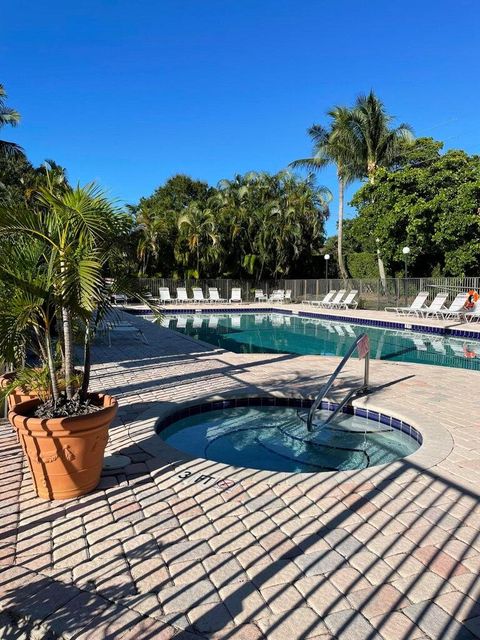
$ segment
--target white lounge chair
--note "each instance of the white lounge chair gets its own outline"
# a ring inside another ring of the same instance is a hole
[[[466,311],[464,307],[465,303],[467,299],[467,294],[464,292],[458,294],[453,301],[448,309],[439,310],[436,315],[439,318],[444,320],[456,318],[463,317]]]
[[[286,303],[288,302],[289,304],[292,300],[292,291],[290,290],[286,290],[285,293],[284,298],[284,302]]]
[[[274,290],[272,294],[270,295],[269,300],[269,301],[276,302],[284,302],[285,298],[285,292],[282,290]]]
[[[325,303],[329,303],[335,296],[337,292],[336,290],[330,290],[324,297],[322,300],[314,300],[308,301],[311,305],[316,306],[321,306]]]
[[[226,299],[222,298],[220,298],[218,290],[218,288],[214,288],[210,287],[208,288],[209,292],[209,296],[207,300],[209,302],[226,303],[227,301]]]
[[[116,293],[118,294],[112,294],[112,299],[114,304],[116,305],[120,305],[125,304],[128,302],[128,298],[126,294],[120,293]]]
[[[417,315],[420,310],[426,308],[425,303],[428,297],[429,293],[424,291],[418,293],[415,299],[409,307],[385,307],[385,311],[389,312],[391,311],[396,313],[399,315]]]
[[[444,305],[448,297],[448,293],[442,292],[443,293],[438,293],[428,308],[423,309],[419,309],[417,312],[419,316],[426,318],[430,316],[436,316],[440,310],[444,310]]]
[[[358,305],[358,301],[356,298],[358,294],[358,290],[351,290],[347,295],[341,302],[337,303],[332,302],[332,306],[336,308],[342,308],[346,309],[352,307],[350,308],[356,309]]]
[[[192,287],[193,295],[193,301],[197,303],[202,303],[206,302],[205,298],[204,297],[202,289],[198,287],[194,287],[193,289]]]
[[[172,303],[173,301],[170,295],[170,292],[168,287],[161,287],[163,288],[159,288],[159,300],[161,304],[166,303]]]
[[[334,308],[342,302],[346,293],[346,290],[342,289],[343,290],[339,290],[332,300],[329,302],[322,301],[322,302],[321,306],[327,308]]]
[[[189,299],[187,295],[187,291],[185,287],[179,287],[181,288],[177,288],[177,297],[175,300],[176,303],[182,303],[186,302],[187,303],[192,302],[192,299]]]
[[[255,289],[254,295],[255,297],[255,302],[259,302],[266,301],[268,300],[268,296],[265,294],[264,293],[262,289]]]
[[[464,316],[464,320],[469,323],[474,322],[478,322],[480,319],[480,301],[475,304],[475,305],[472,310],[468,311],[466,311]]]
[[[187,315],[182,315],[177,318],[177,322],[176,327],[177,329],[182,328],[180,329],[186,328],[188,319]]]
[[[229,300],[230,303],[242,303],[241,290],[240,288],[232,288],[231,295],[230,299]]]

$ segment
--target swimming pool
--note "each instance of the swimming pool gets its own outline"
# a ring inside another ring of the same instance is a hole
[[[480,370],[480,342],[411,331],[402,331],[351,324],[343,322],[275,313],[209,314],[191,314],[165,315],[162,322],[163,326],[208,343],[238,353],[289,353],[301,355],[313,354],[343,357],[354,338],[364,332],[369,334],[372,358],[376,359]]]
[[[277,404],[276,399],[269,399],[274,403],[264,406],[265,399],[253,398],[238,406],[236,401],[196,407],[191,415],[175,416],[168,423],[158,426],[159,436],[170,445],[194,456],[232,465],[272,471],[309,472],[341,471],[365,468],[388,463],[411,454],[420,447],[421,435],[409,426],[406,434],[404,424],[382,415],[383,421],[341,413],[325,427],[320,424],[330,415],[330,411],[323,409],[315,414],[315,420],[318,426],[310,433],[307,429],[305,421],[308,409],[295,406],[295,399],[289,399],[283,406]],[[223,408],[214,408],[219,404]]]

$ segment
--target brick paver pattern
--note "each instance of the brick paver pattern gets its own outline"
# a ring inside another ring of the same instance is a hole
[[[0,424],[0,602],[3,609],[29,615],[62,637],[74,639],[121,638],[269,640],[455,639],[480,638],[480,419],[478,398],[479,372],[372,361],[370,382],[378,390],[369,398],[391,415],[399,415],[421,429],[428,424],[423,457],[362,471],[331,474],[279,474],[237,468],[187,457],[161,446],[157,435],[137,439],[138,429],[158,410],[174,410],[184,402],[214,395],[265,395],[285,391],[293,395],[312,396],[339,359],[275,354],[237,355],[211,347],[136,318],[150,343],[146,346],[133,336],[112,337],[112,346],[96,345],[93,386],[117,396],[121,411],[111,429],[108,452],[126,454],[132,462],[121,470],[105,472],[97,491],[76,500],[47,502],[34,497],[27,468],[11,427]],[[358,378],[360,364],[352,360],[339,382],[348,385]],[[436,442],[435,425],[452,443]],[[433,466],[428,464],[429,451],[438,458]]]

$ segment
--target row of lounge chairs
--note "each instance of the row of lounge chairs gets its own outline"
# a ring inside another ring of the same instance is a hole
[[[445,305],[449,294],[444,292],[437,294],[429,306],[426,303],[429,293],[425,292],[419,292],[415,299],[409,307],[385,307],[386,311],[394,312],[398,315],[405,316],[412,316],[424,318],[435,318],[443,320],[457,319],[463,321],[469,322],[478,321],[480,318],[480,304],[476,303],[472,309],[466,310],[464,307],[466,300],[466,292],[459,293],[448,307]]]
[[[337,292],[336,290],[331,290],[326,294],[322,300],[308,300],[307,303],[313,306],[318,306],[324,308],[341,309],[345,309],[349,308],[356,309],[358,305],[358,290],[352,290],[347,293],[346,289],[342,289]]]
[[[217,287],[208,287],[208,297],[204,296],[203,290],[199,287],[192,287],[193,298],[189,298],[185,287],[178,287],[176,293],[176,298],[172,298],[168,287],[161,287],[159,290],[159,296],[155,297],[150,293],[144,294],[144,298],[152,302],[159,302],[160,304],[175,303],[243,303],[242,299],[241,288],[232,288],[230,298],[221,298]],[[291,290],[274,290],[272,294],[268,295],[264,293],[262,289],[255,289],[255,302],[291,302]],[[123,294],[115,294],[113,297],[115,304],[126,304],[128,300],[127,296]]]

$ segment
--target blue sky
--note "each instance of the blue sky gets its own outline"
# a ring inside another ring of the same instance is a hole
[[[9,92],[9,103],[22,113],[22,124],[15,130],[2,130],[3,138],[19,141],[35,164],[51,157],[68,169],[71,180],[85,182],[96,178],[115,197],[132,204],[178,171],[214,184],[221,178],[252,170],[276,171],[311,150],[305,131],[313,122],[325,122],[324,112],[334,104],[352,104],[357,94],[374,89],[394,116],[413,125],[416,135],[429,135],[445,141],[447,148],[460,147],[470,152],[480,152],[480,46],[480,3],[476,0],[398,0],[221,0],[96,0],[39,2],[20,0],[4,4],[0,29],[0,80]],[[317,179],[335,192],[335,171],[324,170]],[[334,214],[327,231],[335,233]]]

